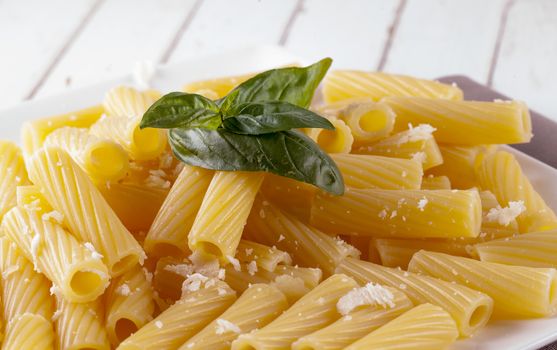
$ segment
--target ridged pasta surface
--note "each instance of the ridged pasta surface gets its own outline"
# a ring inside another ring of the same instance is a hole
[[[55,335],[52,322],[40,315],[29,313],[24,313],[26,314],[19,315],[8,324],[6,335],[2,345],[3,350],[55,350]]]
[[[0,140],[0,220],[2,219],[3,215],[16,205],[16,186],[24,185],[28,183],[27,173],[21,151],[17,145],[9,141],[4,141]]]

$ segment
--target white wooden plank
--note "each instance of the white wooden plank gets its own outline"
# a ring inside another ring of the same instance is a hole
[[[296,0],[238,0],[234,1],[224,0],[205,0],[174,52],[170,58],[170,62],[200,55],[205,55],[229,49],[266,44],[277,44],[296,5]]]
[[[408,0],[405,8],[385,67],[385,71],[408,74],[428,78],[435,78],[443,75],[454,74],[462,74],[467,75],[481,82],[486,82],[495,44],[501,16],[505,0],[494,0],[490,1],[480,0],[454,1],[446,0]]]
[[[313,61],[328,56],[333,57],[335,68],[375,69],[380,59],[388,34],[388,29],[395,13],[398,1],[370,0],[305,0],[303,10],[295,21],[285,46],[294,52]]]
[[[0,45],[1,49],[0,60],[0,109],[15,104],[24,99],[54,59],[94,4],[96,0],[76,0],[72,1],[60,0],[52,0],[47,3],[43,0],[2,0],[0,4]],[[63,8],[63,13],[59,10]]]
[[[498,90],[514,98],[524,100],[529,106],[538,111],[557,121],[557,2],[553,0],[523,0],[515,3],[510,10],[498,60],[498,63],[494,72],[493,87]]]
[[[49,95],[67,89],[91,84],[130,72],[136,61],[147,60],[157,62],[164,52],[194,4],[195,0],[111,0],[104,3],[87,27],[62,59],[39,91],[38,96]]]

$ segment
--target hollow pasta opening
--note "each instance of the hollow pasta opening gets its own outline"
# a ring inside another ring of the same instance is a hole
[[[114,264],[111,269],[111,274],[113,277],[119,275],[124,272],[130,268],[134,265],[138,263],[138,257],[135,255],[129,255],[124,257]]]
[[[105,178],[109,179],[116,178],[121,174],[126,171],[127,157],[121,148],[114,145],[99,144],[91,149],[89,153],[89,165],[93,173],[102,175]]]
[[[133,134],[133,139],[135,146],[140,153],[151,154],[158,152],[160,150],[166,136],[163,132],[162,134],[159,129],[151,128],[139,129],[139,127],[135,127]]]
[[[132,334],[138,330],[138,328],[136,324],[132,321],[126,318],[120,318],[122,319],[118,319],[115,325],[115,333],[117,338],[119,342],[121,342],[127,338]]]
[[[77,271],[72,275],[70,282],[70,286],[75,293],[81,295],[86,295],[96,291],[103,284],[103,280],[101,278],[98,273],[86,271]]]
[[[345,136],[343,130],[322,130],[319,134],[317,138],[317,142],[322,149],[329,153],[337,153],[341,152],[344,148],[345,144]]]
[[[475,328],[484,324],[487,319],[489,318],[490,314],[490,308],[486,305],[479,305],[472,313],[470,316],[468,323],[470,328]]]
[[[216,257],[222,257],[223,255],[221,249],[215,244],[210,242],[202,241],[197,243],[197,248],[201,250],[204,253],[208,255],[212,255]]]
[[[387,127],[388,117],[384,111],[378,110],[371,110],[360,116],[359,121],[359,125],[361,129],[367,132],[376,132],[384,129]]]

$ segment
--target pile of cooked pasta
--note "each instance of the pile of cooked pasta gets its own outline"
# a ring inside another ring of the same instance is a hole
[[[311,108],[334,123],[335,130],[314,129],[302,130],[333,158],[344,178],[346,194],[335,197],[304,183],[266,173],[214,171],[183,164],[172,155],[164,129],[139,129],[142,114],[160,97],[159,92],[118,86],[108,92],[102,104],[75,112],[28,122],[22,127],[22,149],[11,142],[0,141],[0,258],[3,349],[231,349],[235,350],[294,349],[444,349],[459,338],[471,337],[493,318],[533,318],[554,315],[557,304],[557,217],[527,179],[515,157],[499,145],[528,142],[532,138],[530,117],[526,105],[518,101],[466,102],[459,87],[403,76],[354,71],[332,71],[324,80],[321,102]],[[222,97],[248,76],[189,83],[183,90],[215,99]]]

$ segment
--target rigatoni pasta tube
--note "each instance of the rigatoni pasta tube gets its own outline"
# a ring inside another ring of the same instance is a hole
[[[254,284],[241,295],[236,302],[229,307],[225,312],[180,347],[179,350],[195,349],[202,350],[225,350],[230,349],[231,343],[241,334],[248,333],[255,329],[264,327],[276,318],[284,311],[288,308],[288,303],[283,293],[275,287],[267,284]]]
[[[139,125],[141,117],[113,116],[109,117],[103,117],[93,124],[89,129],[91,134],[100,138],[108,139],[112,140],[121,145],[132,160],[150,160],[156,158],[164,151],[167,144],[167,138],[165,130],[150,128],[140,129]]]
[[[108,91],[105,96],[103,101],[103,105],[107,113],[111,116],[130,116],[134,117],[143,115],[146,111],[156,100],[154,94],[149,92],[141,92],[134,88],[126,86],[118,86]]]
[[[452,188],[452,185],[450,179],[446,176],[442,175],[438,176],[436,176],[429,175],[422,178],[422,182],[421,189],[428,190],[448,190]]]
[[[290,349],[293,342],[300,338],[332,323],[341,316],[336,309],[338,299],[359,285],[351,278],[341,274],[330,277],[298,301],[281,315],[266,326],[248,334],[242,334],[232,344],[232,350],[244,350],[253,349],[257,350]]]
[[[64,215],[64,222],[75,236],[83,242],[90,242],[99,252],[113,277],[121,274],[139,262],[143,263],[144,253],[140,245],[124,226],[88,177],[71,158],[67,153],[57,148],[47,148],[37,151],[29,161],[29,175],[33,182],[40,187],[47,199],[55,209]]]
[[[354,140],[353,136],[350,129],[345,122],[339,119],[333,118],[329,120],[333,125],[335,129],[333,130],[329,130],[316,128],[308,129],[305,133],[321,147],[326,153],[350,153]]]
[[[89,127],[99,119],[104,112],[104,108],[99,105],[68,113],[34,120],[23,123],[21,130],[22,147],[25,154],[29,156],[42,146],[46,136],[56,129],[66,126],[85,128]]]
[[[493,299],[487,295],[459,284],[455,284],[431,277],[418,275],[398,269],[385,267],[371,263],[347,258],[337,269],[337,273],[344,273],[354,278],[360,283],[374,282],[399,289],[406,294],[415,305],[429,303],[440,306],[447,311],[456,322],[460,335],[466,337],[471,335],[487,323],[493,311]]]
[[[349,104],[338,112],[338,117],[344,121],[349,127],[354,138],[354,145],[359,146],[371,143],[389,135],[393,131],[396,116],[389,106],[381,102],[365,101],[358,101]]]
[[[156,256],[164,256],[168,255],[179,256],[187,254],[189,251],[187,244],[187,239],[208,188],[214,175],[213,171],[188,165],[185,165],[170,190],[155,218],[146,237],[144,244],[144,248],[149,255]]]
[[[247,75],[234,76],[218,78],[192,82],[187,84],[183,86],[183,91],[191,93],[199,93],[200,90],[210,90],[216,92],[217,98],[221,98],[225,96],[237,86],[255,75],[253,74],[245,74]]]
[[[328,326],[301,338],[294,343],[292,347],[293,350],[340,350],[392,320],[413,307],[412,302],[401,292],[393,288],[387,287],[388,291],[393,295],[392,306],[387,305],[383,306],[377,304],[361,306],[351,312]]]
[[[4,141],[0,140],[0,221],[6,212],[16,205],[16,187],[28,183],[27,174],[23,158],[22,153],[18,146],[9,141]]]
[[[112,281],[110,286],[104,296],[106,310],[105,313],[105,323],[109,339],[112,345],[116,346],[130,335],[134,333],[153,318],[154,306],[153,293],[150,281],[148,281],[146,272],[138,265]]]
[[[512,154],[504,151],[500,151],[485,157],[478,171],[478,176],[482,189],[489,190],[494,193],[498,200],[502,205],[506,205],[512,201],[522,201],[526,210],[516,218],[521,232],[533,232],[553,229],[557,227],[557,217],[553,211],[545,202],[538,192],[536,192],[529,180],[523,173],[519,163]]]
[[[35,264],[37,270],[46,275],[60,291],[64,298],[72,302],[89,302],[100,296],[108,285],[109,278],[108,269],[101,260],[102,256],[95,251],[93,246],[89,242],[89,249],[84,246],[72,235],[61,227],[58,223],[49,221],[44,213],[41,218],[36,212],[17,207],[11,210],[4,218],[2,225],[8,237],[14,241],[29,260]]]
[[[86,303],[70,303],[61,297],[57,297],[57,308],[55,320],[55,327],[57,331],[57,343],[60,349],[71,350],[93,349],[98,350],[110,350],[111,348],[104,325],[103,318],[103,306],[100,298],[92,302]]]
[[[197,291],[189,293],[185,298],[179,300],[120,344],[117,350],[140,350],[148,348],[163,350],[171,350],[176,349],[220,315],[235,302],[236,298],[235,294],[225,283],[219,282],[211,287],[202,288]]]
[[[342,196],[332,196],[321,192],[317,193],[312,206],[310,223],[317,228],[331,234],[360,235],[378,237],[418,238],[476,237],[480,234],[481,218],[481,203],[477,190],[387,190],[373,189],[367,190],[351,189]]]
[[[324,81],[323,92],[324,98],[327,103],[332,103],[352,98],[365,97],[378,101],[387,96],[415,96],[454,100],[462,100],[463,94],[461,90],[456,86],[445,84],[430,80],[420,79],[408,76],[383,73],[351,70],[335,70],[328,73]]]
[[[241,262],[248,263],[255,262],[256,266],[273,273],[279,264],[286,265],[292,265],[292,259],[288,253],[280,250],[275,247],[271,247],[247,240],[241,240],[238,246],[235,258],[236,258]]]
[[[11,320],[7,327],[6,335],[2,345],[2,350],[55,350],[55,334],[52,322],[41,315],[29,313],[25,313]]]
[[[401,159],[379,156],[351,154],[333,154],[331,156],[337,165],[342,174],[344,180],[345,186],[352,188],[370,189],[370,188],[393,189],[420,189],[422,180],[423,172],[421,163],[415,160]]]
[[[39,186],[33,185],[27,185],[25,186],[19,186],[16,188],[17,206],[21,207],[25,209],[37,212],[39,214],[44,214],[53,211],[52,206],[48,202],[40,190]]]
[[[349,350],[365,350],[370,349],[395,350],[412,350],[416,349],[443,350],[456,341],[458,334],[455,322],[447,312],[438,306],[430,304],[423,304],[410,310],[349,346],[344,349]]]
[[[128,155],[120,145],[113,141],[106,139],[101,139],[89,134],[86,128],[63,127],[54,131],[47,136],[44,142],[44,147],[58,147],[69,153],[77,164],[96,182],[117,181],[125,176],[129,166],[129,162]]]
[[[267,174],[260,189],[261,193],[270,201],[282,210],[287,212],[293,215],[301,221],[306,222],[309,220],[311,204],[316,188],[310,184],[301,182],[293,179],[272,174]]]
[[[245,229],[247,236],[259,243],[271,246],[276,245],[279,249],[290,252],[294,262],[306,267],[320,267],[326,275],[332,274],[335,268],[342,259],[349,256],[354,257],[359,256],[359,252],[353,247],[341,240],[332,237],[300,221],[288,214],[282,212],[272,204],[265,200],[261,195],[255,201]]]
[[[215,173],[204,197],[188,237],[188,244],[191,251],[199,250],[207,254],[213,255],[223,261],[227,261],[227,257],[234,257],[237,246],[241,238],[242,232],[256,195],[264,178],[264,174],[259,172],[228,172],[220,171]]]
[[[557,267],[557,230],[543,232],[527,233],[502,239],[498,239],[476,244],[473,247],[474,254],[482,261],[511,265],[527,266],[534,267]]]
[[[409,265],[409,271],[418,272],[448,281],[458,283],[480,291],[492,297],[494,301],[494,307],[496,312],[503,315],[508,315],[534,317],[542,317],[555,314],[557,303],[557,271],[552,268],[537,268],[506,265],[481,261],[434,252],[420,251],[414,255]]]
[[[29,313],[41,316],[48,320],[52,317],[54,309],[54,301],[50,294],[49,290],[50,282],[44,275],[39,273],[34,270],[33,265],[23,254],[16,244],[11,241],[6,237],[0,237],[0,267],[1,277],[0,282],[2,294],[3,319],[7,322],[26,313]]]
[[[498,102],[464,101],[454,101],[414,97],[389,97],[384,100],[393,110],[397,116],[394,130],[402,130],[410,123],[414,124],[427,123],[438,129],[435,134],[436,140],[441,143],[467,145],[494,144],[508,144],[529,142],[532,137],[532,128],[528,107],[523,103],[518,101]]]
[[[366,154],[407,159],[413,159],[421,162],[424,170],[437,166],[443,163],[443,158],[438,145],[435,139],[431,133],[435,130],[428,125],[420,125],[409,130],[403,131],[383,139],[375,143],[370,145],[354,147],[353,153]]]

